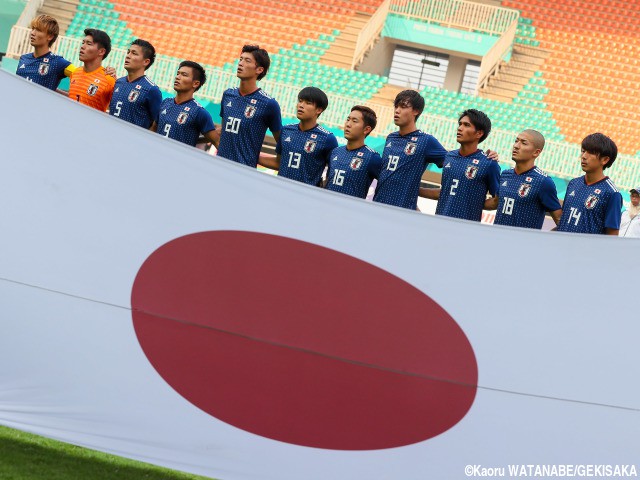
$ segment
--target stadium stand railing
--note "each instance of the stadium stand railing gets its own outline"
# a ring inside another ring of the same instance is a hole
[[[391,4],[391,0],[385,0],[378,8],[358,35],[351,67],[353,69],[362,61],[365,55],[374,44],[383,28],[385,21],[390,9]]]
[[[518,26],[519,14],[518,10],[463,0],[423,0],[419,2],[407,0],[393,0],[390,9],[390,13],[446,27],[488,34],[499,38],[488,53],[482,57],[477,90],[483,87],[498,70],[502,62],[508,54],[513,44]]]
[[[38,11],[42,6],[45,0],[29,0],[26,4],[24,9],[15,25],[19,26],[28,27],[32,19],[37,16]]]

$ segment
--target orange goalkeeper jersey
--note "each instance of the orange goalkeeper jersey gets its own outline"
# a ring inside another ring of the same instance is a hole
[[[100,67],[92,72],[85,72],[84,68],[77,68],[73,73],[70,80],[69,98],[101,111],[106,111],[109,105],[113,92],[115,83],[115,79],[105,73],[104,67]]]

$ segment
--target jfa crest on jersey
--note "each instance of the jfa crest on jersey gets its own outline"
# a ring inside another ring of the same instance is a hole
[[[140,92],[137,90],[132,90],[127,97],[129,102],[134,102],[138,99]]]
[[[97,93],[98,89],[99,88],[97,84],[91,83],[87,89],[87,94],[91,96],[93,96]]]
[[[474,179],[476,176],[478,171],[478,167],[474,166],[467,166],[465,174],[468,179]]]
[[[356,157],[351,160],[350,167],[353,170],[358,170],[362,166],[363,160],[361,157]],[[360,152],[359,152],[357,153],[362,153]]]
[[[526,197],[529,193],[531,189],[531,184],[526,183],[522,183],[524,184],[521,184],[518,191],[518,195],[522,198]]]
[[[302,131],[297,123],[283,126],[280,138],[276,145],[276,152],[281,158],[278,175],[287,178],[311,185],[319,185],[322,174],[329,161],[329,156],[332,150],[339,145],[333,133],[318,125],[309,130]]]
[[[304,151],[308,153],[312,153],[315,149],[316,145],[316,142],[311,140],[309,140],[305,143],[304,150]]]
[[[594,195],[590,195],[585,202],[585,207],[588,209],[593,209],[596,205],[599,199],[598,196]]]
[[[349,151],[345,146],[335,148],[331,154],[328,172],[327,173],[327,184],[326,189],[361,198],[366,198],[367,193],[374,178],[378,178],[382,165],[382,160],[379,154],[366,145],[354,150]]]
[[[493,195],[497,194],[500,169],[498,163],[490,160],[480,149],[468,156],[461,155],[458,149],[447,153],[446,159],[447,167],[443,169],[440,195],[436,209],[436,214],[475,221],[481,221],[482,212],[487,193]]]
[[[221,135],[218,155],[223,157],[255,168],[258,163],[258,159],[267,128],[273,133],[279,132],[282,128],[280,107],[276,101],[260,89],[245,96],[241,95],[238,88],[233,88],[225,91],[221,101]]]
[[[511,226],[524,228],[539,229],[543,226],[546,211],[555,211],[561,208],[557,195],[556,187],[554,183],[545,172],[536,167],[520,174],[516,173],[514,169],[508,169],[501,173],[499,182],[500,184],[498,194],[499,199],[494,224]]]
[[[417,145],[416,143],[408,142],[405,147],[405,149],[404,151],[406,155],[414,155],[416,151]]]
[[[19,60],[16,74],[21,77],[45,87],[51,90],[55,90],[59,86],[60,82],[65,76],[65,71],[72,63],[59,56],[49,52],[43,56],[36,58],[33,53],[22,55]]]
[[[560,223],[558,225],[558,231],[595,234],[605,234],[607,229],[618,230],[620,226],[622,203],[622,197],[612,181],[607,177],[591,185],[587,184],[584,176],[571,180],[567,187]]]

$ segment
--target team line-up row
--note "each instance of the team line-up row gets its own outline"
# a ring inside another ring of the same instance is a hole
[[[622,215],[622,197],[613,183],[603,172],[617,160],[617,146],[611,139],[600,133],[589,134],[582,142],[581,165],[585,175],[569,181],[563,205],[559,202],[555,183],[534,164],[544,147],[544,136],[532,128],[517,135],[511,154],[516,167],[501,172],[495,152],[484,152],[477,147],[490,135],[491,122],[487,115],[475,109],[468,109],[459,116],[456,140],[461,148],[448,152],[435,137],[416,129],[416,122],[424,109],[425,99],[415,90],[401,91],[394,100],[394,122],[398,129],[387,137],[382,156],[364,144],[365,139],[377,125],[376,113],[366,106],[355,105],[348,114],[344,127],[345,146],[339,146],[335,135],[318,124],[319,117],[328,105],[327,95],[317,87],[305,87],[299,93],[297,107],[298,124],[282,125],[279,103],[258,87],[258,82],[267,75],[270,65],[269,52],[254,45],[244,45],[236,67],[240,86],[225,90],[221,102],[221,126],[216,127],[209,113],[193,97],[206,81],[206,71],[193,60],[180,63],[174,82],[175,97],[162,100],[161,91],[144,73],[154,64],[155,48],[145,40],[135,39],[128,49],[124,64],[127,76],[116,79],[113,69],[105,69],[102,64],[112,48],[107,32],[87,28],[78,55],[84,67],[77,67],[49,50],[58,35],[58,23],[52,16],[40,15],[32,21],[30,40],[35,52],[21,56],[17,70],[18,75],[55,91],[65,76],[70,76],[69,98],[194,147],[202,137],[216,147],[219,156],[253,167],[259,164],[279,171],[277,175],[365,199],[373,179],[377,180],[373,201],[416,210],[418,196],[437,200],[436,214],[480,222],[483,209],[496,210],[495,224],[540,229],[548,212],[560,231],[583,233],[640,236],[639,189],[631,190],[631,207]],[[421,177],[430,162],[443,169],[441,188],[421,188]],[[268,128],[276,141],[276,156],[260,152]]]

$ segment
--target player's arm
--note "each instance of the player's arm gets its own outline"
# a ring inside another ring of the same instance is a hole
[[[154,119],[154,121],[150,127],[149,130],[153,132],[157,132],[158,123]]]
[[[217,149],[219,148],[221,132],[222,125],[218,126],[220,127],[214,125],[216,129],[210,132],[211,136],[211,140],[210,140],[216,148]]]
[[[557,225],[558,225],[562,216],[562,209],[560,209],[553,211],[549,212],[551,217],[555,223]]]
[[[71,63],[69,63],[66,68],[65,67],[64,74],[65,76],[70,78],[72,75],[79,67],[76,66]]]
[[[105,66],[105,74],[109,76],[110,76],[116,80],[117,80],[116,68],[115,70],[115,68],[111,66],[107,66],[106,68]]]
[[[605,234],[615,236],[619,235],[619,231],[622,213],[622,197],[619,192],[615,192],[610,197],[605,210],[605,220],[604,224],[605,230]]]
[[[490,159],[497,162],[499,161],[499,156],[497,152],[489,149],[488,148],[485,152],[486,156]]]
[[[433,200],[437,200],[440,198],[441,188],[434,188],[420,187],[419,190],[419,195],[420,197],[429,199]]]
[[[539,193],[539,200],[543,206],[550,215],[557,226],[559,223],[562,216],[562,207],[557,195],[557,189],[552,179],[548,177],[545,178]]]
[[[483,208],[485,210],[496,210],[499,202],[499,198],[496,194],[496,196],[488,198],[485,200]]]
[[[491,198],[497,198],[498,192],[499,190],[501,170],[496,160],[490,164],[488,173],[485,179],[486,184],[488,193],[491,195]],[[497,202],[496,207],[497,209]]]
[[[207,132],[203,134],[204,138],[209,142],[210,142],[215,145],[215,141],[219,141],[219,134],[217,134],[217,130],[215,129]]]
[[[279,154],[275,155],[263,153],[260,153],[258,160],[258,163],[262,166],[275,170],[279,170],[280,166],[281,157]]]

